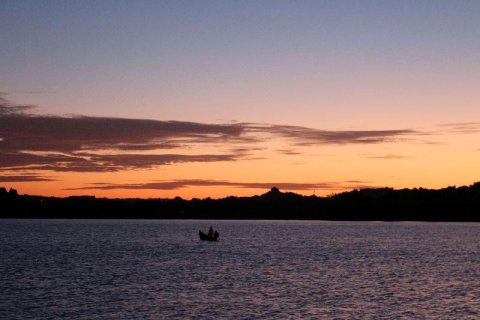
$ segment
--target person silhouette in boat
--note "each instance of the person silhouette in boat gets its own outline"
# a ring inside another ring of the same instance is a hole
[[[214,231],[211,225],[208,232],[208,237],[213,237],[214,235]]]

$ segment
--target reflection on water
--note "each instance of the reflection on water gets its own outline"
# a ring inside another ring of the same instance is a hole
[[[0,319],[49,319],[54,318],[77,319],[107,319],[212,318],[247,319],[270,318],[335,318],[340,319],[363,318],[476,318],[480,316],[480,224],[418,223],[400,223],[231,221],[120,221],[86,220],[1,220],[0,225]],[[219,229],[220,242],[206,242],[198,240],[198,229],[206,229],[211,225]]]

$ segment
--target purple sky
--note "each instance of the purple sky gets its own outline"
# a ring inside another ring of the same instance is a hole
[[[57,194],[62,190],[82,189],[96,183],[125,184],[125,190],[138,190],[140,185],[184,187],[189,196],[202,187],[247,188],[276,182],[300,187],[338,184],[346,188],[361,184],[401,186],[437,186],[472,182],[479,155],[480,90],[480,1],[11,1],[0,1],[0,88],[3,111],[0,115],[0,167],[12,182],[33,192]],[[21,113],[14,106],[33,105]],[[84,172],[96,172],[88,177],[76,175]]]

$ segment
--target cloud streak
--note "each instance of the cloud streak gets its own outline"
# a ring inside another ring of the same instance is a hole
[[[398,160],[412,158],[410,157],[400,155],[392,154],[385,154],[385,155],[367,156],[367,158],[372,159],[390,160]]]
[[[365,182],[359,181],[334,182],[308,183],[276,182],[262,182],[258,183],[246,182],[236,182],[219,180],[197,179],[185,179],[181,180],[159,181],[146,183],[130,184],[120,184],[94,183],[82,188],[66,189],[69,190],[113,190],[117,189],[132,190],[174,190],[189,187],[228,187],[250,189],[269,189],[275,186],[282,190],[331,190],[358,189],[372,187]]]
[[[476,133],[480,132],[480,122],[459,122],[457,123],[451,123],[441,124],[440,126],[449,132],[456,133],[465,134],[469,134]]]
[[[26,105],[14,105],[9,102],[9,101],[2,97],[5,93],[0,93],[0,117],[2,117],[12,115],[26,115],[31,111],[35,109],[35,107],[34,106]]]
[[[244,128],[234,125],[216,125],[174,121],[163,121],[132,119],[81,117],[55,117],[35,116],[7,113],[0,116],[0,134],[3,150],[23,150],[69,152],[87,149],[92,150],[110,148],[121,150],[150,150],[158,148],[170,148],[178,146],[178,143],[173,143],[170,139],[179,139],[178,142],[191,143],[202,143],[216,141],[230,141],[241,140],[241,135]]]
[[[4,154],[0,153],[0,158],[1,168],[11,170],[45,170],[61,172],[114,172],[123,170],[144,169],[149,169],[158,166],[189,162],[206,162],[233,161],[237,159],[238,155],[228,154],[219,155],[211,154],[188,155],[174,154],[161,154],[155,155],[133,154],[99,155],[93,155],[85,154],[81,157],[56,155],[49,155],[41,156],[33,154],[22,153],[12,154]]]
[[[259,125],[251,124],[245,129],[255,132],[267,133],[292,140],[297,145],[308,146],[326,144],[373,144],[385,142],[393,142],[400,137],[404,136],[421,134],[418,132],[410,129],[392,130],[321,130],[297,126],[273,125]]]
[[[1,183],[8,182],[41,182],[50,181],[54,181],[56,180],[49,177],[48,177],[36,175],[8,175],[4,176],[0,176],[0,181]]]
[[[19,106],[13,105],[4,99],[0,99],[0,170],[42,170],[84,172],[101,172],[152,168],[158,166],[189,162],[212,162],[245,160],[258,158],[257,152],[265,148],[265,140],[276,139],[284,140],[284,150],[297,146],[308,146],[332,144],[370,144],[392,142],[405,136],[413,136],[420,133],[409,129],[393,130],[342,131],[336,130],[319,130],[306,127],[249,123],[209,124],[192,122],[76,116],[66,117],[31,114],[33,106]],[[214,148],[215,152],[200,152]]]

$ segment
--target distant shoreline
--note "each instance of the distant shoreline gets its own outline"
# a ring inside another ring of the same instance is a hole
[[[480,181],[469,186],[451,187],[436,190],[420,188],[395,190],[391,188],[353,190],[328,197],[304,196],[289,192],[282,192],[275,187],[261,195],[249,197],[228,197],[220,199],[199,199],[185,200],[178,197],[171,199],[116,199],[98,198],[91,196],[76,196],[63,198],[23,195],[12,189],[8,191],[4,188],[0,188],[0,218],[65,219],[169,219],[262,220],[337,221],[377,221],[392,222],[396,221],[453,222],[480,222]]]

